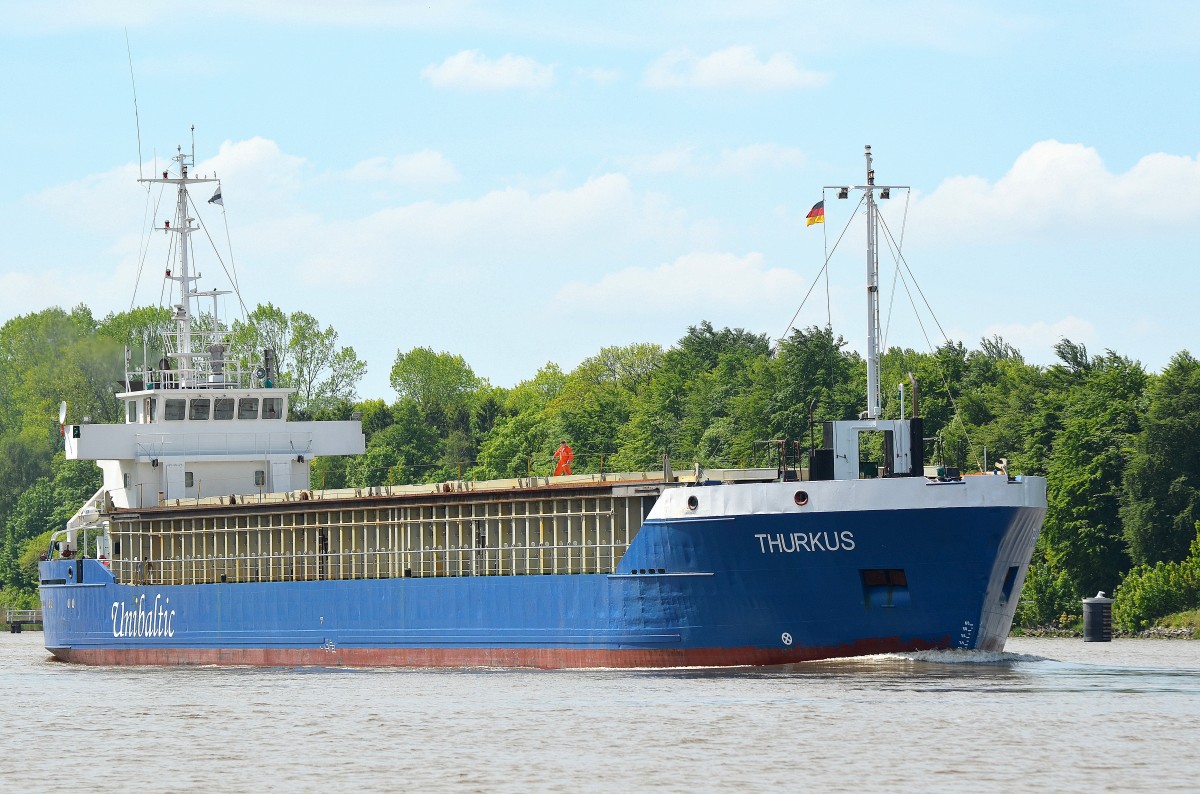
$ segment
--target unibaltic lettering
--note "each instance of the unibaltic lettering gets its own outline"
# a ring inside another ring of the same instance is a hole
[[[856,545],[852,530],[836,532],[795,532],[791,533],[755,534],[760,544],[760,549],[763,554],[813,552],[853,551]]]
[[[113,637],[174,637],[173,621],[176,611],[169,608],[169,598],[156,594],[153,602],[147,609],[147,597],[143,594],[134,599],[128,606],[123,602],[113,602],[111,611]]]

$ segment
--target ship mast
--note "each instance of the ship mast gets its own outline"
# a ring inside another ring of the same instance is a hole
[[[866,164],[866,181],[864,185],[850,186],[825,186],[836,191],[838,199],[847,199],[850,189],[861,190],[865,193],[867,236],[867,255],[866,264],[867,286],[867,395],[866,409],[860,419],[880,419],[881,409],[880,366],[881,346],[881,330],[879,303],[878,208],[877,199],[888,200],[892,189],[907,189],[907,185],[876,185],[871,146],[867,145],[863,148]]]
[[[175,350],[167,352],[176,358],[180,385],[185,387],[203,385],[205,373],[211,374],[210,359],[213,355],[210,349],[196,350],[193,341],[193,322],[194,312],[192,302],[200,297],[214,297],[213,328],[210,333],[200,335],[218,337],[220,331],[215,310],[215,297],[228,292],[215,290],[199,292],[194,289],[194,284],[200,276],[192,274],[190,235],[198,229],[189,213],[189,201],[188,184],[220,182],[215,178],[192,176],[188,169],[194,165],[194,154],[183,153],[182,147],[177,147],[177,153],[172,159],[177,165],[177,174],[164,169],[161,178],[139,179],[139,182],[176,185],[177,195],[174,221],[166,221],[156,229],[177,235],[179,262],[177,271],[166,270],[165,279],[179,283],[179,303],[175,304],[172,318],[176,325]]]
[[[866,171],[865,195],[867,214],[867,391],[866,419],[875,419],[879,417],[880,407],[879,358],[880,354],[879,287],[879,276],[877,242],[877,206],[875,200],[875,178],[870,145],[865,145]]]

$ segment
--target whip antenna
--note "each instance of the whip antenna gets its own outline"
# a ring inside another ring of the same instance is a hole
[[[140,121],[137,102],[136,91],[136,86],[132,61],[131,52],[127,28],[125,28],[125,33],[127,48],[127,57],[128,57],[133,95],[133,103],[135,114],[135,125],[137,133],[139,178],[143,178],[142,167],[142,158],[140,134]]]

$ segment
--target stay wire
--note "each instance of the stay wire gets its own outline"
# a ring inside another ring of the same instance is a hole
[[[825,280],[827,311],[827,326],[832,328],[831,308],[829,271],[825,268]],[[824,246],[824,255],[827,262],[829,260],[830,254],[828,243],[828,236],[825,221],[821,222]],[[824,218],[824,205],[826,194],[824,187],[822,190],[822,218]]]
[[[885,352],[888,348],[887,341],[890,334],[890,324],[893,316],[894,302],[900,265],[898,260],[899,252],[902,247],[906,228],[906,222],[911,195],[911,188],[906,193],[906,200],[899,245],[893,249],[892,242],[885,234],[885,240],[896,267],[889,302],[888,313],[881,347]]]
[[[241,296],[239,286],[235,277],[230,271],[215,244],[206,224],[205,224],[195,203],[189,193],[188,199],[191,204],[201,228],[203,229],[216,257],[221,266],[223,271],[233,287],[234,293],[237,299],[243,314],[243,319],[246,315],[246,308]],[[222,204],[222,215],[224,216],[224,209]],[[226,222],[226,229],[228,233],[227,220]]]
[[[158,207],[161,200],[161,190],[159,199],[151,210],[151,187],[147,183],[143,214],[142,229],[139,244],[138,264],[134,286],[131,296],[130,311],[132,312],[136,303],[137,294],[150,246],[150,235],[152,231],[147,229],[147,224],[152,222],[152,218],[157,216]]]
[[[916,279],[901,250],[897,244],[896,248],[898,259],[903,265],[913,280],[913,284],[916,288],[927,310],[937,326],[939,331],[946,342],[950,341],[948,336],[940,324],[928,300]],[[888,238],[891,238],[891,244],[895,245],[895,240],[889,227],[884,219],[880,216],[880,222]]]
[[[976,455],[969,431],[962,416],[962,412],[953,392],[947,375],[938,358],[908,284],[898,266],[897,273],[906,291],[918,323],[942,380],[946,394],[954,410],[954,417],[958,420],[968,447],[975,459],[976,466],[982,473],[983,467],[981,459]],[[938,329],[945,343],[949,345],[951,341],[940,324],[916,278],[899,248],[890,229],[884,220],[880,218],[890,250],[895,244],[898,261],[902,263]]]
[[[859,204],[851,214],[834,245],[833,249],[826,254],[824,263],[816,278],[811,284],[800,305],[794,314],[784,332],[776,341],[781,343],[792,328],[795,321],[804,307],[813,290],[819,282],[822,274],[826,274],[831,258],[839,246],[864,199],[860,197]]]

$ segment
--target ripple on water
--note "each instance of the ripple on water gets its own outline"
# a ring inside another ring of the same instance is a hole
[[[48,662],[36,634],[0,636],[0,778],[5,791],[46,790],[56,781],[46,758],[79,751],[96,760],[106,777],[134,790],[417,790],[677,791],[807,789],[821,791],[916,790],[1193,791],[1197,780],[1188,748],[1200,743],[1200,643],[1135,641],[1097,645],[1068,640],[1011,641],[1007,652],[934,651],[809,662],[779,669],[619,671],[85,668]]]

